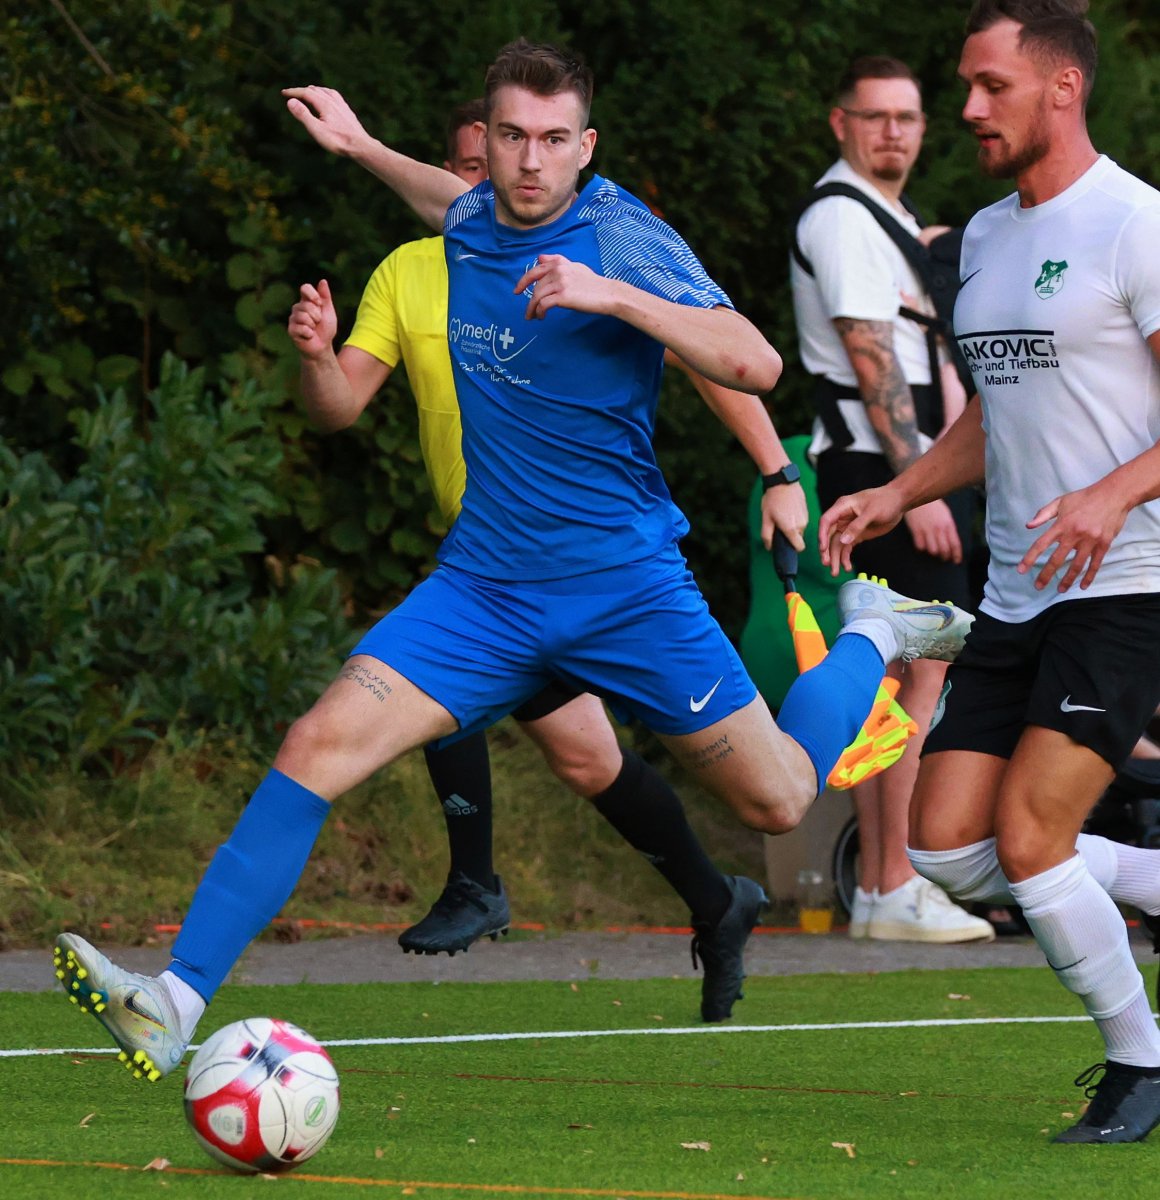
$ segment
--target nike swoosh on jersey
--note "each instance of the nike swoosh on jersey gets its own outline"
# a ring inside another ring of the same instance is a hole
[[[691,696],[689,702],[690,709],[693,713],[697,713],[701,712],[715,693],[724,678],[720,677],[706,695],[698,701]]]
[[[1070,694],[1060,703],[1060,711],[1064,713],[1068,713],[1084,711],[1089,712],[1107,712],[1106,708],[1102,708],[1070,703]]]
[[[978,268],[960,282],[960,289],[966,286],[966,284],[981,272],[982,268]]]
[[[479,255],[472,253],[465,253],[461,250],[457,249],[455,257],[455,261],[458,263],[470,259],[477,259]]]

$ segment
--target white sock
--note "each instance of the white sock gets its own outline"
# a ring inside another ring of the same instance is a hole
[[[1090,873],[1080,854],[1030,879],[1010,885],[1013,897],[1019,903],[1041,949],[1062,984],[1080,997],[1101,1031],[1110,1060],[1128,1065],[1160,1067],[1160,1031],[1153,1020],[1141,1021],[1136,1010],[1143,992],[1143,980],[1129,950],[1126,926],[1113,900]]]
[[[839,631],[838,637],[847,634],[855,634],[863,636],[873,644],[885,664],[889,664],[899,657],[901,652],[898,635],[890,623],[878,616],[869,615],[860,618],[856,617]]]
[[[1115,860],[1115,875],[1107,889],[1114,900],[1130,904],[1152,915],[1160,914],[1160,850],[1146,849],[1114,842],[1108,843]]]
[[[1096,882],[1117,902],[1129,903],[1151,914],[1160,914],[1160,850],[1136,848],[1093,835],[1079,834],[1076,848]],[[908,856],[917,871],[960,900],[1008,904],[1013,902],[1010,886],[997,860],[994,837],[977,843],[948,851],[921,851],[907,848]]]
[[[207,1006],[206,1001],[187,983],[169,970],[165,970],[158,978],[166,987],[177,1011],[180,1025],[180,1033],[183,1041],[187,1042],[191,1041],[197,1025]]]
[[[1110,893],[1117,873],[1117,857],[1115,851],[1115,844],[1106,838],[1081,833],[1077,838],[1076,850],[1083,858],[1090,872],[1103,889]]]
[[[998,862],[996,851],[996,839],[992,837],[960,848],[943,851],[921,851],[907,847],[908,857],[917,872],[944,890],[956,900],[1007,905],[1014,903],[1010,886]]]
[[[1100,1022],[1100,1026],[1107,1048],[1107,1055],[1113,1062],[1142,1067],[1156,1067],[1157,1063],[1155,1052],[1152,1047],[1157,1031],[1157,1026],[1142,978],[1140,989],[1135,999],[1121,1012]]]

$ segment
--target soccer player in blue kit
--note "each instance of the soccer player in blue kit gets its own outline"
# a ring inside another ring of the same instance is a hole
[[[75,935],[60,935],[56,950],[57,973],[70,996],[102,1021],[133,1072],[155,1080],[176,1067],[207,1003],[247,945],[277,913],[295,885],[333,800],[409,749],[487,727],[555,679],[604,696],[653,730],[696,779],[753,828],[776,834],[796,826],[869,711],[888,660],[955,656],[972,618],[949,605],[911,601],[878,585],[853,580],[841,592],[844,628],[824,662],[797,680],[782,705],[779,728],[705,604],[676,545],[687,528],[656,465],[651,442],[664,350],[669,348],[694,370],[725,386],[756,393],[772,388],[782,367],[776,351],[732,306],[679,236],[635,199],[598,176],[577,193],[579,171],[589,162],[597,134],[586,125],[593,83],[588,69],[565,52],[520,41],[504,48],[486,76],[488,182],[471,188],[445,171],[406,159],[369,137],[336,91],[288,88],[289,108],[324,146],[346,153],[396,186],[444,232],[449,279],[449,338],[463,423],[467,483],[460,516],[441,548],[439,568],[365,636],[314,708],[292,725],[273,765],[199,883],[167,970],[157,977],[127,973]]]

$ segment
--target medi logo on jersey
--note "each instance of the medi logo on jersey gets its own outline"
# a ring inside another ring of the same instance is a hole
[[[536,340],[536,336],[527,337],[524,331],[516,331],[508,324],[501,329],[496,322],[484,324],[465,320],[459,317],[450,317],[448,324],[448,340],[455,354],[460,369],[470,374],[478,372],[495,376],[517,384],[526,384],[529,380],[516,377],[507,369],[506,364],[517,358]]]

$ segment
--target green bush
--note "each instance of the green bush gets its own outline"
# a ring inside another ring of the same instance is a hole
[[[167,358],[142,418],[123,392],[98,396],[95,408],[72,412],[77,470],[67,480],[38,452],[19,454],[0,441],[0,760],[14,776],[26,764],[64,759],[76,766],[115,769],[159,737],[221,726],[262,742],[305,707],[337,668],[337,652],[349,637],[333,572],[307,562],[262,561],[265,538],[259,520],[285,508],[275,490],[283,450],[266,426],[273,399],[250,385],[223,399],[205,386],[204,373]]]

